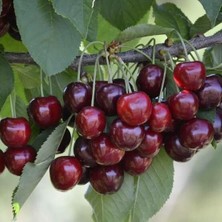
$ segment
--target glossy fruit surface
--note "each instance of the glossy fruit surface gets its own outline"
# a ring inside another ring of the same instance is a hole
[[[146,93],[139,91],[140,92],[136,92],[123,95],[118,99],[117,104],[117,112],[120,119],[129,125],[133,126],[137,126],[142,124],[148,121],[152,112],[152,103],[149,97]]]
[[[163,137],[161,133],[155,132],[150,129],[146,129],[145,132],[145,136],[143,140],[137,149],[140,155],[140,156],[147,157],[153,157],[157,155],[159,151],[163,141]]]
[[[214,132],[214,138],[216,141],[220,141],[222,138],[222,109],[218,108],[217,107],[216,112],[213,124],[215,134]]]
[[[185,147],[192,149],[198,149],[202,148],[210,143],[214,137],[214,130],[213,126],[209,121],[204,119],[199,119],[198,118],[190,120],[181,126],[179,133],[179,139],[181,144]]]
[[[168,98],[168,104],[173,117],[176,119],[185,120],[189,120],[193,118],[195,118],[194,117],[198,111],[199,105],[199,101],[197,96],[193,92],[185,90],[184,90],[180,92],[176,94],[175,94]]]
[[[75,142],[74,147],[74,154],[77,159],[78,157],[78,159],[82,164],[83,165],[87,167],[93,167],[97,165],[97,164],[94,157],[93,158],[90,142],[90,140],[84,138],[80,136],[79,136]]]
[[[135,151],[127,152],[126,153],[122,161],[123,167],[126,172],[133,176],[139,175],[143,173],[148,169],[152,162],[152,158],[146,157],[141,157],[138,151],[137,150],[133,150]]]
[[[200,108],[207,109],[209,109],[217,107],[221,103],[222,93],[222,89],[219,81],[216,75],[209,75],[211,76],[207,76],[204,85],[196,92],[198,96]]]
[[[176,83],[180,88],[188,90],[195,91],[199,89],[203,86],[206,76],[206,72],[205,67],[203,63],[199,61],[193,61],[191,62],[185,62],[177,64],[175,68],[173,73],[174,79]]]
[[[73,83],[68,84],[64,91],[63,98],[65,106],[73,113],[79,112],[82,108],[90,105],[91,101],[92,94],[91,87],[87,84],[86,84],[79,82],[73,82]]]
[[[67,129],[66,129],[63,137],[57,150],[57,154],[60,154],[64,152],[70,143],[71,139],[71,135],[69,130]]]
[[[149,125],[152,130],[156,132],[162,132],[169,126],[170,126],[172,119],[171,113],[169,108],[166,104],[162,103],[155,103],[153,106],[153,110],[151,115],[149,119]]]
[[[0,150],[0,174],[4,171],[5,167],[4,154],[2,150]]]
[[[112,141],[117,147],[126,151],[130,151],[136,149],[141,143],[144,137],[144,128],[141,126],[130,126],[119,119],[117,119],[112,122],[110,130],[110,136]]]
[[[175,134],[171,134],[173,135],[169,135],[165,143],[165,146],[164,146],[167,153],[173,160],[180,162],[185,162],[191,159],[196,152],[195,148],[194,150],[192,150],[187,148],[181,145],[181,144],[177,135]]]
[[[113,165],[119,163],[123,157],[125,153],[125,151],[118,149],[118,147],[112,143],[112,142],[108,134],[101,134],[101,135],[91,140],[91,147],[92,153],[97,163],[101,165]]]
[[[0,125],[0,136],[2,141],[6,146],[15,147],[19,147],[23,146],[27,144],[30,138],[31,134],[31,128],[29,123],[25,118],[21,117],[17,118],[5,118],[1,120]]]
[[[13,148],[9,147],[4,154],[5,160],[5,164],[7,168],[12,174],[20,176],[25,165],[29,162],[34,162],[34,161],[36,157],[36,152],[34,148],[28,145],[25,145],[25,146],[17,148]]]
[[[50,166],[50,178],[52,183],[55,188],[59,190],[64,191],[68,190],[74,187],[80,180],[82,176],[82,166],[77,158],[69,156],[62,156],[53,160]]]
[[[117,164],[118,165],[104,166],[99,166],[95,167],[90,170],[90,182],[92,186],[98,193],[105,194],[111,194],[117,192],[120,188],[123,182],[124,178],[124,172],[121,166]]]
[[[163,78],[163,73],[164,73],[162,68],[158,66],[153,64],[149,64],[142,68],[137,78],[136,83],[139,90],[143,91],[148,94],[151,98],[154,98],[158,96],[160,92],[162,82]]]
[[[33,120],[39,127],[43,129],[57,125],[62,117],[62,107],[58,99],[54,96],[49,96],[45,97],[38,97],[32,100],[29,105],[28,109],[28,113]]]
[[[103,111],[95,107],[87,106],[89,107],[85,107],[77,114],[76,119],[76,127],[79,133],[84,137],[88,139],[91,139],[98,136],[104,131],[106,124],[106,119],[105,115]]]
[[[104,111],[106,115],[110,116],[115,115],[117,114],[117,110],[116,106],[118,98],[124,94],[125,94],[125,88],[117,84],[111,83],[107,83],[98,90],[97,89],[96,96],[96,103],[100,109],[101,108]]]

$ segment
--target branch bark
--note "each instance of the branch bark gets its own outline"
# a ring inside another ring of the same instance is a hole
[[[189,41],[196,50],[200,49],[205,48],[219,44],[222,44],[222,33],[218,33],[208,37],[202,36],[200,36],[193,38]],[[163,51],[168,51],[171,55],[176,57],[182,55],[184,55],[184,52],[183,47],[181,43],[177,43],[175,44],[174,44],[170,47],[168,47],[164,44],[157,44],[155,49],[156,53],[156,58],[163,59],[163,57],[160,52]],[[5,55],[6,59],[11,63],[31,64],[35,64],[35,62],[32,58],[28,53],[12,53],[6,52]],[[135,63],[136,62],[142,62],[147,60],[147,58],[143,55],[134,50],[130,50],[125,52],[121,52],[117,54],[123,61],[127,63],[131,62]],[[82,66],[93,65],[94,65],[97,55],[97,54],[88,55],[88,54],[83,56],[82,65]],[[141,50],[144,52],[144,53],[151,57],[152,55],[153,47],[149,46]],[[70,66],[75,69],[77,69],[79,62],[79,57],[77,57],[72,63]],[[193,51],[192,47],[188,44],[185,43],[188,53],[192,51]],[[100,64],[104,64],[106,63],[105,59],[101,56],[100,63]]]

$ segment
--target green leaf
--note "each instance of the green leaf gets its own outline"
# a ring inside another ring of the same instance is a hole
[[[27,110],[27,106],[22,99],[18,96],[16,96],[16,100],[15,104],[16,114],[17,117],[23,117],[27,119],[28,120],[29,118],[28,117]]]
[[[0,56],[0,80],[1,84],[0,97],[0,110],[1,110],[7,98],[10,94],[11,93],[14,86],[14,77],[12,69],[10,65],[6,59],[1,55]]]
[[[212,123],[214,122],[216,113],[216,109],[205,110],[201,110],[201,108],[196,115],[198,118],[205,119],[211,122]]]
[[[188,39],[190,38],[189,31],[191,26],[191,22],[190,21],[185,15],[175,4],[169,3],[164,3],[166,4],[159,5],[155,5],[154,8],[155,23],[160,26],[162,26],[168,28],[172,28],[178,31],[183,38]]]
[[[202,16],[196,20],[196,21],[193,25],[192,27],[191,25],[190,34],[191,37],[196,35],[197,34],[203,34],[209,30],[211,29],[211,24],[209,18],[205,15]]]
[[[175,82],[173,78],[173,72],[171,70],[167,70],[166,81],[166,88],[165,92],[166,90],[164,97],[166,99],[170,97],[172,95],[178,92],[177,89]]]
[[[69,20],[55,13],[51,4],[49,1],[41,0],[25,1],[27,0],[15,0],[14,3],[18,26],[21,34],[23,43],[25,44],[29,52],[38,65],[39,64],[45,73],[52,75],[58,73],[62,71],[69,66],[79,51],[79,47],[81,39],[81,37],[79,33],[72,24]]]
[[[107,0],[101,0],[100,3],[101,5],[100,12],[104,18],[108,21],[114,26],[121,30],[123,30],[130,26],[137,24],[137,23],[150,9],[154,1],[155,0],[136,0],[138,1],[132,0],[120,0],[122,1],[116,0],[111,0],[113,1]]]
[[[165,28],[157,25],[145,24],[137,24],[139,25],[132,26],[122,31],[117,38],[117,41],[124,42],[130,41],[135,39],[138,38],[155,35],[159,35],[171,33],[174,30],[171,28]]]
[[[116,193],[112,195],[102,195],[97,193],[90,187],[86,195],[86,199],[89,201],[93,208],[93,217],[95,222],[110,222],[117,221],[122,222],[126,221],[137,222],[146,222],[151,217],[158,211],[159,211],[170,195],[173,184],[173,162],[167,155],[164,150],[162,150],[154,160],[150,168],[145,173],[138,177],[133,177],[126,174],[123,185],[120,190]]]
[[[212,1],[206,0],[199,0],[203,6],[205,10],[207,15],[210,20],[212,27],[215,25],[217,17],[218,17],[222,4],[222,0],[210,0]]]
[[[40,149],[37,155],[36,159],[34,163],[27,163],[23,170],[23,172],[20,178],[18,186],[15,189],[15,191],[12,197],[12,205],[15,218],[25,202],[40,181],[44,175],[53,159],[54,159],[57,148],[59,144],[67,126],[67,122],[64,122],[64,123],[60,125],[51,133],[47,139],[43,144]]]

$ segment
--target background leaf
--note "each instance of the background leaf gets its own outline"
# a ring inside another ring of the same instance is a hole
[[[62,71],[69,66],[79,51],[79,47],[81,39],[81,37],[79,33],[68,19],[64,18],[60,16],[55,13],[50,1],[40,0],[27,1],[25,0],[15,0],[14,2],[17,19],[18,26],[21,34],[23,43],[25,44],[29,52],[33,58],[41,67],[46,74],[52,75]]]

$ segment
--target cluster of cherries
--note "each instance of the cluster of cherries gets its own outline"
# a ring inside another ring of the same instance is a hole
[[[110,194],[116,192],[122,185],[124,178],[124,171],[133,176],[142,175],[150,166],[153,159],[163,146],[167,153],[173,160],[182,162],[187,161],[199,150],[210,144],[214,140],[219,141],[222,137],[222,111],[220,107],[222,95],[222,78],[218,75],[206,75],[206,69],[201,61],[177,63],[173,73],[176,84],[181,91],[172,95],[165,101],[157,101],[164,81],[164,70],[157,65],[151,64],[145,65],[140,71],[136,80],[138,91],[126,92],[126,83],[124,79],[115,79],[111,82],[103,81],[97,81],[93,83],[71,82],[64,90],[63,99],[64,105],[62,106],[56,97],[52,96],[34,98],[28,106],[28,113],[30,118],[41,130],[58,125],[63,120],[69,119],[69,126],[77,130],[78,136],[73,147],[73,155],[57,156],[50,165],[50,178],[54,187],[62,191],[70,189],[77,184],[84,184],[89,182],[96,191],[103,194]],[[6,166],[10,172],[20,176],[26,163],[35,161],[36,150],[28,144],[31,134],[30,124],[24,117],[18,118],[5,118],[0,121],[0,136],[2,141],[8,148],[4,153],[0,150],[0,173]],[[216,114],[213,124],[206,119],[198,118],[197,114],[200,109],[207,110],[216,109]],[[63,153],[72,140],[68,127],[57,150],[59,154]],[[91,106],[92,100],[95,105]]]
[[[20,41],[21,39],[21,37],[17,26],[15,13],[14,10],[13,4],[13,0],[2,0],[2,10],[0,16],[0,37],[4,36],[8,31],[9,35],[15,39]]]

